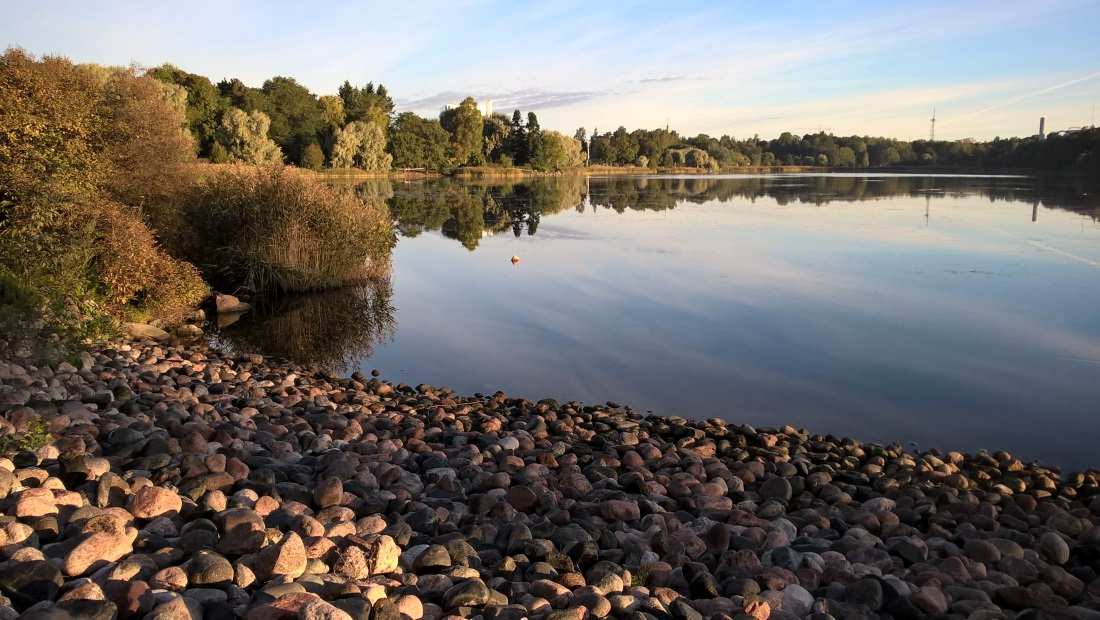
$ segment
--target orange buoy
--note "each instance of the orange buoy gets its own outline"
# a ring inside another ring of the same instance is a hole
[[[520,259],[517,255],[513,255],[510,260],[512,264],[516,264],[521,261],[520,260]]]

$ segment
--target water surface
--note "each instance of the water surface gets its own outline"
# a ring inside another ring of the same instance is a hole
[[[1000,449],[1074,469],[1100,463],[1100,199],[1077,185],[1019,177],[831,175],[778,175],[758,177],[551,178],[501,184],[445,181],[364,185],[356,191],[388,200],[400,233],[390,284],[285,301],[223,330],[228,339],[302,361],[344,366],[346,370],[379,368],[388,380],[450,386],[461,393],[504,391],[510,395],[601,403],[610,400],[653,412],[771,426],[790,424],[819,432],[948,449]]]

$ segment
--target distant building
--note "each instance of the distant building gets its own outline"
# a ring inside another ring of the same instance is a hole
[[[488,117],[492,115],[493,111],[493,102],[490,98],[476,104],[483,117]],[[457,108],[461,103],[461,101],[455,103],[442,106],[440,110],[442,112],[453,108]]]

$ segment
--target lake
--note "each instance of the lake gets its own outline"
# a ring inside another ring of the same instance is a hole
[[[827,175],[539,178],[516,182],[370,182],[354,189],[369,198],[388,200],[400,233],[389,283],[281,301],[222,329],[217,338],[236,346],[351,371],[378,368],[388,380],[450,387],[462,394],[504,392],[512,396],[629,404],[636,410],[765,426],[793,425],[819,432],[884,442],[896,440],[920,449],[1007,450],[1018,456],[1072,468],[1100,464],[1100,195],[1070,183],[1022,176]]]

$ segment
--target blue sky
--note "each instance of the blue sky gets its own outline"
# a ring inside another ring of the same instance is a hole
[[[290,75],[319,94],[333,93],[343,80],[384,82],[401,107],[429,115],[469,94],[494,101],[494,110],[509,111],[516,106],[537,112],[543,126],[557,129],[673,126],[683,132],[772,137],[782,131],[856,133],[914,138],[927,136],[931,109],[937,109],[937,138],[981,138],[1034,134],[1041,114],[1053,130],[1090,124],[1093,105],[1100,105],[1100,0],[1002,0],[995,2],[637,2],[546,1],[529,3],[455,0],[444,2],[331,3],[279,2],[5,2],[0,8],[0,44],[71,57],[75,61],[152,66],[168,61],[215,80],[235,76],[254,86],[273,75]]]

